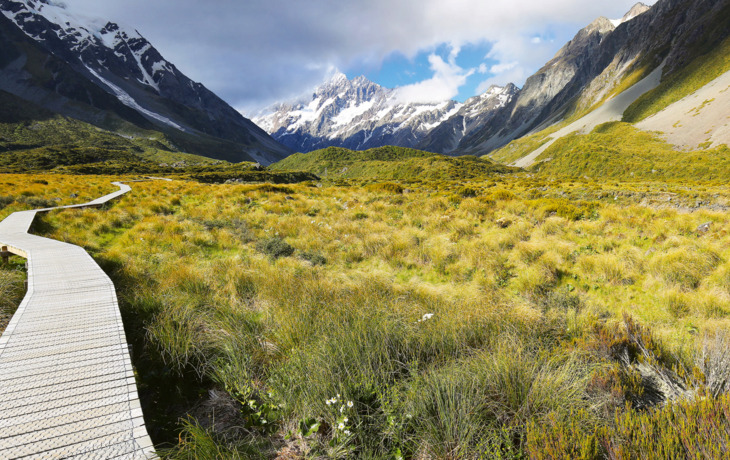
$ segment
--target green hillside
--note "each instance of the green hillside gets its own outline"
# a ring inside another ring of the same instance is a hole
[[[3,109],[0,114],[0,170],[6,172],[20,172],[46,170],[62,166],[95,163],[102,161],[172,163],[183,161],[193,164],[203,164],[216,161],[206,157],[179,152],[160,132],[142,130],[126,122],[117,123],[118,133],[102,129],[83,122],[55,114],[8,93],[0,91],[0,105]]]
[[[593,132],[583,135],[575,133],[560,139],[538,157],[532,170],[548,176],[589,177],[597,179],[603,178],[648,180],[690,180],[726,182],[730,179],[730,148],[723,146],[711,149],[686,152],[678,151],[655,134],[639,130],[628,123],[614,122],[598,126]]]
[[[488,159],[483,159],[472,156],[451,157],[413,149],[388,146],[361,151],[354,151],[342,148],[332,147],[307,153],[298,153],[270,166],[271,170],[297,170],[309,172],[326,179],[368,179],[391,180],[415,180],[419,179],[440,180],[459,180],[483,178],[496,174],[505,174],[515,172],[519,169],[499,165]]]

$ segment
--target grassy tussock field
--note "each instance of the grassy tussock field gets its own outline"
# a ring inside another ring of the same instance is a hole
[[[35,227],[39,234],[85,246],[115,281],[133,354],[148,429],[169,458],[646,458],[723,457],[730,443],[727,357],[730,295],[729,199],[727,188],[700,184],[560,182],[522,174],[466,183],[430,181],[279,185],[211,185],[183,181],[134,183],[132,192],[106,208],[52,212]],[[27,199],[68,201],[73,189],[79,201],[111,191],[109,176],[0,176],[1,216],[28,206]]]
[[[559,139],[539,156],[536,164],[530,169],[544,176],[561,177],[582,177],[681,182],[691,181],[701,176],[706,182],[725,183],[730,179],[730,150],[725,144],[715,148],[683,152],[678,152],[676,148],[663,140],[655,133],[642,131],[627,123],[611,122],[597,126],[591,133],[585,134],[574,133]]]

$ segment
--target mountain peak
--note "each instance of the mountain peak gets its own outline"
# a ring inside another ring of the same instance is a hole
[[[335,88],[361,88],[365,87],[378,86],[363,75],[350,79],[343,73],[339,71],[334,71],[336,72],[317,88],[317,91]]]
[[[651,9],[651,7],[641,2],[638,2],[620,19],[611,20],[611,23],[616,27],[620,26],[619,25],[629,21]]]
[[[328,79],[326,83],[332,85],[336,85],[341,84],[349,80],[348,79],[346,75],[346,74],[336,69],[332,76]]]
[[[582,30],[589,33],[596,32],[604,33],[612,31],[616,27],[611,20],[605,17],[602,16],[594,20],[594,21]]]

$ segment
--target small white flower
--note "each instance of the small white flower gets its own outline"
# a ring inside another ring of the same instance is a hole
[[[261,423],[264,424],[268,423],[267,422],[266,419],[262,419]]]
[[[352,433],[348,430],[344,430],[344,434],[348,436]]]
[[[344,430],[345,428],[345,424],[341,422],[338,425],[338,429],[340,430]]]
[[[345,406],[343,405],[342,405],[339,410],[341,414],[344,410]]]
[[[326,403],[328,406],[332,404],[332,401],[331,400],[327,400]]]
[[[344,423],[347,423],[349,420],[346,416],[343,420]]]
[[[421,321],[425,321],[430,319],[435,315],[432,313],[427,313],[422,316]]]
[[[338,393],[336,396],[338,399],[342,396]]]
[[[354,407],[353,406],[353,402],[352,401],[348,401],[347,403],[347,407],[350,408]]]

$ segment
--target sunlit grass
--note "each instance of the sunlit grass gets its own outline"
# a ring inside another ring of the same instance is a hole
[[[193,407],[233,407],[236,417],[228,424],[187,421],[179,439],[169,436],[159,439],[179,444],[169,455],[185,458],[210,454],[253,458],[252,447],[264,457],[289,449],[314,456],[384,458],[400,453],[407,458],[472,458],[479,455],[518,458],[563,434],[626,427],[635,422],[605,416],[618,407],[606,402],[637,396],[631,378],[638,371],[605,350],[632,344],[618,332],[626,314],[645,327],[682,361],[704,336],[727,328],[730,305],[730,249],[725,241],[730,225],[726,212],[703,209],[686,212],[699,201],[709,206],[729,202],[725,188],[691,184],[559,182],[538,177],[520,176],[473,183],[426,182],[408,185],[408,194],[391,183],[387,186],[331,185],[209,185],[183,181],[134,183],[132,192],[106,208],[53,212],[43,219],[45,235],[87,247],[115,280],[127,322],[136,326],[129,334],[144,344],[144,359],[160,359],[140,372],[141,389],[156,401],[190,386],[198,399],[145,407],[146,415],[165,409],[169,416],[183,417]],[[0,196],[20,196],[18,184],[42,199],[70,201],[70,189],[100,194],[113,190],[104,177],[92,178],[86,191],[74,177],[48,176],[48,185],[33,182],[42,176],[0,176]],[[337,429],[342,415],[326,401],[337,396],[354,404],[348,416],[348,435]],[[176,375],[185,376],[173,392],[155,382]],[[220,391],[228,400],[212,399],[206,390]],[[26,206],[13,200],[0,213]],[[598,440],[589,447],[605,453]],[[710,221],[709,231],[697,230]]]

